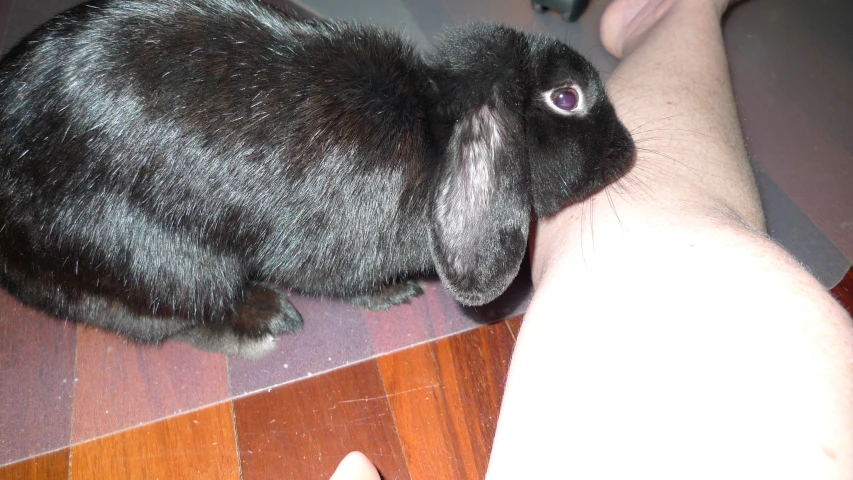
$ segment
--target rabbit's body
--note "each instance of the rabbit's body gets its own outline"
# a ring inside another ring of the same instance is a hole
[[[395,34],[352,24],[291,19],[264,4],[234,0],[104,0],[83,5],[57,17],[19,44],[0,64],[0,284],[23,300],[55,315],[120,331],[140,341],[157,342],[176,336],[206,348],[253,356],[250,344],[299,327],[302,319],[272,283],[310,294],[342,297],[382,309],[420,291],[407,277],[437,270],[453,294],[466,304],[484,303],[503,291],[517,271],[525,244],[532,203],[537,211],[591,194],[626,169],[634,148],[618,120],[609,121],[606,134],[619,136],[620,158],[578,188],[564,178],[553,188],[572,191],[558,199],[540,201],[529,185],[538,176],[519,158],[533,154],[523,141],[532,134],[524,128],[525,88],[531,42],[521,32],[485,25],[460,34],[428,62]],[[472,58],[482,46],[470,42],[481,37],[509,62],[508,68],[494,68],[493,60]]]

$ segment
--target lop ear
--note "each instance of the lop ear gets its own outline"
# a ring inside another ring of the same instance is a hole
[[[457,300],[466,305],[479,305],[489,302],[504,292],[517,274],[526,249],[530,215],[529,181],[524,137],[519,118],[493,99],[490,103],[476,108],[454,126],[436,187],[432,208],[431,247],[436,269],[446,287]]]

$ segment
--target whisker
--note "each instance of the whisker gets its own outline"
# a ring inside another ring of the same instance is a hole
[[[658,136],[656,137],[634,138],[634,143],[648,142],[656,140],[679,141],[692,142],[696,140],[683,138]]]
[[[688,129],[672,128],[658,128],[656,129],[652,129],[646,130],[642,132],[638,132],[635,134],[641,134],[656,131],[681,131],[690,133],[702,136],[716,141],[730,147],[733,147],[733,145],[726,142],[722,139],[717,137],[696,131]]]
[[[610,194],[610,187],[605,187],[604,191],[613,212],[615,217],[616,217],[621,229],[624,234],[625,232],[625,228],[623,223],[616,210],[615,205],[612,198]]]
[[[629,176],[626,176],[626,180],[628,177],[633,183],[638,184],[642,187],[645,193],[650,196],[652,195],[653,191],[640,177],[634,174],[629,174]]]
[[[625,199],[625,196],[623,194],[630,196],[632,201],[636,202],[636,198],[633,195],[628,189],[626,176],[624,177],[617,182],[612,185],[611,186],[616,193],[621,197],[619,198]]]
[[[593,251],[594,256],[596,252],[595,242],[594,229],[594,201],[591,197],[589,200],[590,204],[590,229]]]
[[[644,127],[658,122],[677,117],[689,115],[688,113],[682,113],[680,114],[676,114],[663,117],[645,122],[629,130],[629,132],[633,135],[640,129]]]
[[[625,178],[626,182],[621,182],[619,185],[623,192],[629,196],[633,202],[637,203],[638,199],[634,194],[634,190],[637,190],[632,183],[634,179],[632,175],[632,178]],[[638,195],[641,192],[637,191]]]
[[[581,224],[580,241],[581,252],[585,267],[588,269],[588,263],[587,265],[586,255],[584,247],[584,225],[585,209],[587,201],[588,200],[584,200],[581,205],[581,215],[580,220]]]
[[[645,173],[651,174],[655,176],[658,176],[670,178],[674,178],[670,172],[663,171],[652,168],[648,165],[637,165],[633,167]]]
[[[675,163],[676,163],[695,172],[705,174],[711,175],[711,174],[699,169],[686,164],[669,155],[663,153],[658,151],[641,147],[635,147],[639,150],[650,153],[655,154],[668,159]]]

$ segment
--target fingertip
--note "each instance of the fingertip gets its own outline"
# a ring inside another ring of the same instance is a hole
[[[381,480],[378,472],[368,458],[362,452],[354,451],[346,455],[340,463],[332,476],[330,480]]]

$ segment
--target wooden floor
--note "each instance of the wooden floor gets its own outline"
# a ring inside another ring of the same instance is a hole
[[[521,318],[517,317],[338,369],[317,376],[104,437],[0,468],[0,479],[113,479],[176,479],[193,478],[216,479],[327,479],[343,456],[354,449],[365,452],[388,479],[475,479],[484,477],[509,362]]]
[[[0,468],[0,479],[176,479],[193,478],[216,479],[328,479],[340,459],[349,451],[362,450],[373,460],[386,479],[481,479],[485,473],[511,354],[522,319],[517,317],[334,370],[328,373],[101,438]],[[832,292],[853,316],[853,268]]]

